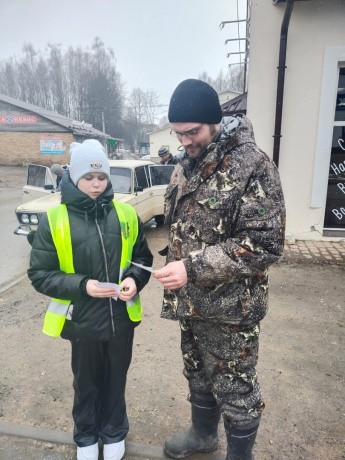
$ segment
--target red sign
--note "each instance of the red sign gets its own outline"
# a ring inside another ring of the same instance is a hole
[[[37,124],[37,117],[34,115],[0,115],[0,124]]]

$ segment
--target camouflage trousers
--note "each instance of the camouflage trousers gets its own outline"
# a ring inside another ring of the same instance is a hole
[[[248,428],[258,425],[264,406],[255,368],[258,358],[259,336],[260,328],[259,324],[248,326],[234,326],[223,323],[216,323],[194,319],[184,319],[180,321],[181,333],[181,346],[184,364],[183,374],[188,380],[191,393],[213,394],[224,418],[228,420],[231,426],[235,428]]]

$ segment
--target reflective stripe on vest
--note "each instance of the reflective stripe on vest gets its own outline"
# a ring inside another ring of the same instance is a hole
[[[66,273],[75,273],[73,263],[73,258],[70,227],[66,205],[63,204],[52,208],[47,211],[48,220],[54,244],[56,248],[60,266],[60,270]],[[133,247],[138,235],[138,222],[136,212],[130,205],[112,200],[119,220],[121,231],[122,249],[120,267],[120,284],[125,269],[129,266],[132,256]],[[43,332],[48,335],[56,337],[60,335],[63,327],[71,300],[52,299],[48,306],[44,321]],[[131,320],[136,322],[141,320],[142,309],[139,295],[135,295],[130,301],[126,302],[129,316]]]

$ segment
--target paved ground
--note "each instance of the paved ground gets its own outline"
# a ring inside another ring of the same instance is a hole
[[[345,263],[345,239],[339,242],[329,242],[307,241],[297,241],[293,244],[288,244],[285,246],[284,257],[288,263],[304,263],[333,264],[340,265]]]

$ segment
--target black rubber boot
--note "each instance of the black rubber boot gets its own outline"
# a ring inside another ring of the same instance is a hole
[[[224,420],[224,424],[227,437],[227,443],[228,443],[226,460],[255,460],[252,452],[259,425],[252,428],[242,430],[230,427],[228,420]]]
[[[192,419],[192,426],[188,431],[171,436],[166,441],[164,447],[165,452],[172,458],[183,458],[197,452],[207,453],[217,450],[218,446],[218,425],[220,417],[220,411],[212,394],[194,394],[190,396]]]

